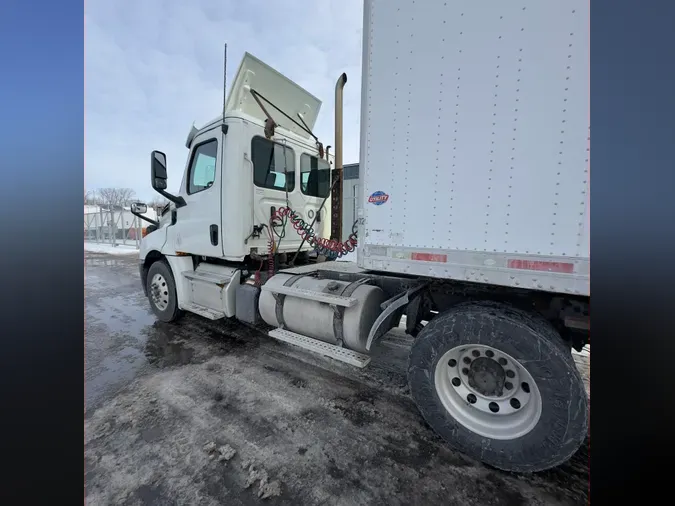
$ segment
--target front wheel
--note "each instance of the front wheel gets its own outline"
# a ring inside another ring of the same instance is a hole
[[[173,275],[169,267],[165,262],[160,260],[153,263],[149,269],[147,279],[147,292],[151,307],[153,311],[159,320],[165,322],[171,322],[177,320],[182,314],[178,307],[175,282]]]
[[[568,348],[553,327],[541,318],[505,305],[493,303],[469,303],[457,306],[433,319],[420,333],[410,352],[408,374],[412,397],[429,425],[450,444],[466,454],[499,469],[518,472],[536,472],[557,466],[571,457],[582,443],[587,433],[588,401],[583,382]]]

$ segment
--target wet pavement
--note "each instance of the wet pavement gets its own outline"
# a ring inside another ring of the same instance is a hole
[[[140,288],[135,259],[98,254],[88,253],[86,259],[86,283],[85,287],[86,305],[85,337],[86,341],[86,379],[85,398],[87,414],[141,373],[148,370],[149,361],[146,355],[149,335],[155,320],[148,307],[147,301]]]
[[[274,341],[260,331],[232,321],[209,321],[189,314],[174,325],[156,322],[140,286],[136,257],[86,253],[86,322],[85,495],[88,505],[142,504],[421,504],[492,505],[587,504],[589,484],[588,451],[584,447],[571,461],[556,469],[535,475],[518,475],[496,471],[451,450],[425,424],[409,397],[404,371],[410,339],[401,332],[390,332],[367,369],[359,370]]]

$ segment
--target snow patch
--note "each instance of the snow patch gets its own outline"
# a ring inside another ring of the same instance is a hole
[[[270,497],[276,497],[281,495],[281,483],[277,480],[270,482],[267,471],[261,467],[257,467],[252,461],[248,460],[243,463],[242,469],[250,471],[245,484],[245,488],[249,488],[257,482],[259,485],[257,495],[259,499],[266,499]]]
[[[226,444],[226,445],[219,447],[218,450],[219,453],[218,460],[222,462],[226,462],[232,459],[236,455],[236,451],[231,446]]]
[[[203,450],[208,454],[210,458],[216,458],[220,462],[227,462],[233,458],[236,454],[236,450],[228,444],[218,447],[215,442],[209,442],[203,446]]]
[[[119,244],[115,246],[111,244],[99,243],[84,241],[84,250],[93,253],[102,253],[114,255],[125,255],[138,254],[139,250],[133,245],[129,245]]]

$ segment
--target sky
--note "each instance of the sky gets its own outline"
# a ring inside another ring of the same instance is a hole
[[[149,167],[150,152],[155,149],[166,152],[169,175],[168,188],[175,191],[179,186],[188,153],[184,142],[193,122],[198,128],[221,114],[223,99],[223,46],[228,45],[227,73],[228,86],[232,83],[244,53],[249,52],[299,84],[323,102],[315,132],[325,145],[334,145],[333,112],[335,82],[343,71],[348,77],[344,98],[344,163],[358,162],[361,71],[362,0],[189,0],[86,0],[85,5],[85,187],[89,190],[106,187],[127,187],[135,190],[138,198],[150,200],[157,195],[150,187]]]

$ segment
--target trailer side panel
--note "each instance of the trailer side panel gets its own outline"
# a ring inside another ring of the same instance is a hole
[[[484,2],[454,1],[365,0],[361,143],[361,216],[358,261],[361,268],[575,294],[589,295],[589,131],[589,5],[587,1],[547,2],[528,0],[517,3],[488,0]]]

